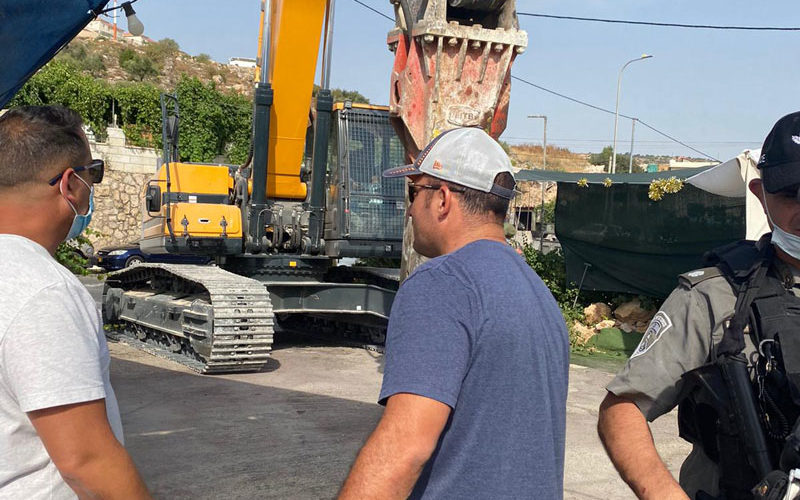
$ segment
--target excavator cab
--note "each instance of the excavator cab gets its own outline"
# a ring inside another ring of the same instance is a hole
[[[404,217],[404,179],[386,179],[382,177],[383,170],[404,163],[404,148],[390,124],[388,107],[347,103],[334,103],[329,151],[325,230],[325,254],[331,257],[381,257],[400,258]]]

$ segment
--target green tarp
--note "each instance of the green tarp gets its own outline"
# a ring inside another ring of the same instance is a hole
[[[702,266],[702,255],[714,247],[745,238],[745,197],[725,197],[712,194],[687,184],[677,193],[665,195],[659,202],[648,199],[649,182],[654,178],[675,176],[683,179],[702,171],[694,168],[691,172],[680,171],[610,176],[614,182],[609,188],[599,183],[609,175],[593,173],[588,187],[578,187],[577,179],[590,177],[586,175],[553,172],[521,171],[516,177],[521,180],[545,180],[558,182],[555,216],[556,220],[556,234],[565,255],[568,280],[577,284],[582,283],[582,290],[608,291],[664,297],[677,285],[677,275]]]

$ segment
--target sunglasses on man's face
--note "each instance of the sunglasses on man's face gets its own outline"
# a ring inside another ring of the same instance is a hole
[[[104,161],[99,159],[93,159],[89,165],[74,167],[73,170],[76,174],[84,170],[89,172],[92,183],[97,184],[102,181],[104,174]],[[63,176],[64,171],[48,181],[49,185],[54,186]]]
[[[420,189],[424,189],[437,190],[441,188],[443,184],[416,184],[412,182],[407,183],[408,189],[408,194],[409,204],[413,203]],[[448,187],[449,191],[459,193],[464,193],[465,189]]]

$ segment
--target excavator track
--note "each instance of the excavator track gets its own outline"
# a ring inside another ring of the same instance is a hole
[[[118,334],[133,346],[180,363],[202,374],[259,371],[268,361],[273,340],[274,316],[268,291],[261,282],[210,266],[159,264],[143,264],[109,275],[103,297],[103,314],[112,334]]]

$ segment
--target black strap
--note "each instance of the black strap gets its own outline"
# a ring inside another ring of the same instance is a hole
[[[734,316],[724,329],[723,337],[716,349],[715,358],[726,355],[735,355],[741,352],[745,347],[744,336],[744,330],[750,320],[750,309],[753,301],[757,296],[760,287],[772,261],[773,252],[771,244],[764,244],[759,251],[758,257],[750,269],[748,278],[737,292]]]

